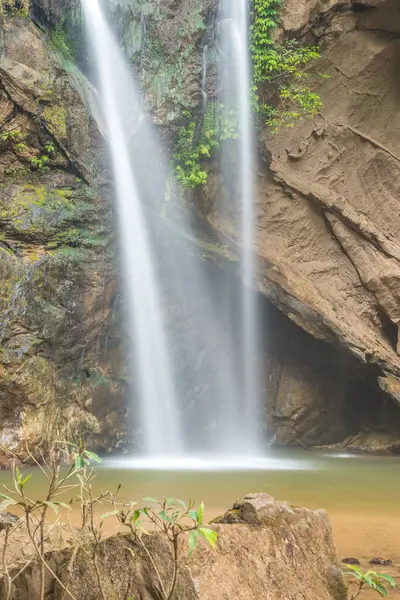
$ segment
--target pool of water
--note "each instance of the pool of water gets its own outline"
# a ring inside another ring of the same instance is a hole
[[[395,564],[400,562],[400,458],[389,457],[356,456],[336,455],[293,450],[271,454],[269,458],[256,464],[252,459],[238,461],[234,457],[221,459],[219,465],[213,464],[213,469],[207,458],[181,460],[176,463],[163,461],[156,463],[117,460],[105,461],[96,470],[97,475],[93,485],[96,492],[102,490],[114,490],[121,484],[120,498],[124,501],[135,500],[148,496],[156,498],[171,497],[204,501],[206,508],[206,518],[210,519],[230,508],[236,499],[250,492],[264,492],[295,505],[326,509],[331,519],[336,546],[341,557],[354,556],[365,562],[373,556],[391,557]],[[26,467],[22,471],[27,474],[34,471],[34,475],[27,485],[26,491],[33,498],[43,497],[44,478],[39,470]],[[12,481],[11,472],[0,472],[0,482],[9,485]]]

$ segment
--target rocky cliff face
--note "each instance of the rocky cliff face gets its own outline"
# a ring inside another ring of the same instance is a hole
[[[325,107],[318,118],[272,136],[266,130],[261,134],[256,185],[258,218],[255,248],[259,259],[258,290],[267,300],[263,301],[268,345],[259,360],[264,365],[267,415],[277,443],[329,444],[373,428],[372,438],[396,447],[399,438],[400,364],[398,339],[400,254],[398,196],[399,145],[398,80],[400,9],[395,2],[334,0],[328,2],[285,0],[280,34],[321,43],[322,59],[311,68],[331,76],[317,83]],[[71,0],[35,0],[31,11],[37,25],[17,16],[7,19],[1,28],[0,89],[0,274],[2,281],[0,293],[0,417],[5,441],[27,440],[37,443],[89,433],[95,446],[111,449],[123,441],[126,411],[124,398],[129,377],[125,373],[113,221],[100,133],[92,117],[92,90],[86,80],[52,44],[50,32],[79,37],[79,3]],[[139,3],[112,1],[112,16],[128,57],[135,60],[151,113],[167,149],[187,110],[201,114],[205,45],[213,48],[215,1],[188,0]],[[194,205],[199,238],[206,256],[218,256],[219,268],[226,268],[226,258],[234,263],[238,248],[238,215],[233,201],[227,215],[218,165],[213,163],[207,185],[196,193]],[[215,55],[209,50],[206,84],[210,98],[215,94]],[[74,56],[84,67],[85,55],[80,39]],[[175,314],[178,334],[185,341],[182,319]],[[209,342],[205,334],[202,343],[206,350]],[[361,443],[368,446],[368,433]]]
[[[257,181],[258,234],[255,246],[260,265],[258,289],[292,320],[315,338],[344,349],[359,362],[361,378],[377,381],[381,390],[396,404],[400,398],[400,367],[398,334],[399,316],[399,208],[398,189],[400,148],[398,137],[398,78],[400,7],[392,1],[356,2],[294,2],[287,0],[284,5],[281,36],[293,36],[321,44],[322,58],[311,70],[330,75],[316,86],[325,106],[316,120],[298,123],[296,127],[273,136],[266,130],[260,138],[261,156]],[[218,174],[208,185],[206,220],[232,248],[236,244],[238,215],[232,210],[229,220],[221,210],[223,198]],[[320,416],[315,413],[308,427],[317,428]],[[360,410],[368,411],[368,394]],[[309,409],[320,407],[311,400]],[[294,417],[292,436],[298,426]]]
[[[90,88],[80,95],[78,77],[62,63],[48,37],[39,31],[29,19],[15,16],[4,23],[1,29],[0,88],[0,316],[0,414],[3,442],[12,443],[25,440],[36,446],[61,436],[76,437],[90,432],[95,443],[105,444],[105,438],[118,440],[123,414],[124,383],[115,374],[120,372],[120,347],[115,341],[118,324],[113,318],[117,295],[114,245],[112,241],[112,211],[105,194],[100,194],[90,183],[99,185],[102,157],[99,149],[97,129],[93,125],[84,102],[90,97]]]

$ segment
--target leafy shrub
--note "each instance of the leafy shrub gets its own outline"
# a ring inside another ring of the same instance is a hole
[[[274,131],[278,130],[281,125],[292,126],[298,119],[312,117],[319,111],[322,106],[319,95],[309,88],[311,75],[303,70],[307,64],[320,57],[319,46],[302,46],[297,40],[288,40],[280,42],[276,42],[270,33],[279,26],[279,8],[284,0],[254,0],[253,21],[251,27],[251,42],[250,46],[253,65],[252,97],[254,110],[266,119],[265,123]]]
[[[101,461],[96,454],[86,449],[83,443],[76,444],[61,442],[49,450],[47,456],[41,455],[40,463],[27,447],[27,452],[32,460],[45,476],[47,483],[42,499],[33,499],[28,487],[33,474],[24,475],[14,463],[13,470],[14,490],[3,485],[6,493],[1,493],[0,514],[11,506],[18,506],[24,515],[19,519],[15,518],[0,524],[5,531],[4,546],[0,560],[0,569],[6,581],[6,600],[11,598],[13,581],[31,562],[30,558],[16,576],[12,574],[6,559],[8,545],[12,543],[13,535],[25,526],[31,547],[40,564],[40,600],[45,599],[45,580],[50,576],[63,589],[63,597],[67,596],[72,600],[78,600],[69,589],[69,579],[62,581],[50,565],[47,556],[49,533],[55,525],[47,522],[48,511],[53,511],[57,518],[56,523],[60,522],[62,509],[70,511],[75,502],[79,505],[81,517],[80,527],[72,529],[68,518],[68,530],[73,539],[74,548],[67,570],[71,574],[79,549],[92,560],[103,600],[109,600],[105,594],[101,574],[97,564],[100,544],[103,539],[103,523],[106,518],[115,518],[142,548],[154,572],[160,600],[172,600],[178,580],[180,559],[183,546],[181,539],[187,540],[188,551],[191,556],[199,538],[214,548],[217,541],[217,532],[203,525],[204,503],[196,510],[192,501],[187,506],[182,500],[167,498],[160,502],[152,498],[146,498],[139,502],[122,503],[118,501],[119,484],[116,493],[106,490],[95,496],[92,485],[95,475],[91,463]],[[173,562],[169,580],[161,579],[155,559],[142,539],[142,535],[149,535],[145,528],[146,522],[154,525],[155,529],[170,545]],[[58,498],[68,492],[77,494],[69,503],[61,502]],[[100,515],[99,523],[95,517],[99,505],[108,505],[110,510]],[[67,469],[60,468],[66,461]]]
[[[178,182],[185,188],[192,189],[207,182],[207,174],[203,166],[204,160],[211,158],[213,151],[219,149],[221,141],[231,139],[237,139],[239,136],[237,115],[235,109],[213,102],[208,103],[200,128],[196,127],[195,121],[190,121],[188,125],[180,128],[172,159],[172,163]],[[186,117],[191,117],[190,113],[186,113]]]

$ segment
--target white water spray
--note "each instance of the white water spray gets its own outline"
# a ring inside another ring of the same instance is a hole
[[[237,343],[235,301],[230,315],[232,292],[228,279],[218,292],[205,264],[195,256],[190,243],[165,244],[157,257],[148,231],[153,223],[147,222],[148,210],[143,210],[155,198],[162,198],[161,186],[152,182],[162,178],[163,165],[157,163],[154,143],[140,107],[140,97],[120,51],[99,6],[99,0],[82,0],[89,38],[97,71],[104,126],[109,145],[115,183],[122,263],[122,272],[128,316],[127,328],[133,347],[133,365],[138,383],[138,414],[134,421],[140,424],[144,456],[130,459],[127,464],[139,468],[150,468],[149,465],[212,468],[247,464],[257,468],[265,467],[258,435],[261,397],[255,360],[257,352],[257,318],[253,285],[255,265],[251,249],[253,237],[252,141],[249,103],[250,74],[248,44],[248,13],[246,0],[223,0],[222,14],[224,55],[222,59],[227,72],[225,93],[238,113],[240,134],[233,187],[239,191],[242,223],[240,245],[243,249],[241,263],[244,282],[241,301],[242,325],[241,342]],[[161,292],[171,294],[173,305],[180,316],[178,326],[161,312]],[[184,235],[192,236],[189,204],[179,210],[179,223]],[[202,85],[204,109],[207,103],[207,45],[203,53],[203,74]],[[238,375],[235,350],[240,347],[242,372]],[[160,280],[156,268],[161,259],[164,277]],[[132,146],[140,150],[132,153]]]
[[[254,200],[253,177],[254,172],[252,122],[250,97],[251,77],[249,42],[249,9],[248,0],[222,0],[220,12],[221,80],[223,103],[233,109],[237,116],[239,133],[239,146],[237,156],[237,170],[230,169],[229,179],[236,173],[235,185],[230,181],[231,188],[239,191],[241,218],[241,263],[243,279],[242,300],[242,325],[243,347],[242,357],[243,373],[243,425],[250,447],[260,454],[262,450],[258,427],[261,416],[261,400],[260,375],[257,365],[257,357],[259,350],[257,303],[254,287],[256,263],[253,250],[254,230]]]
[[[182,444],[179,414],[168,355],[151,248],[143,208],[143,199],[139,197],[138,187],[132,167],[129,149],[129,142],[132,135],[139,135],[143,116],[140,109],[140,99],[126,65],[101,11],[98,0],[82,0],[88,35],[93,51],[97,67],[101,101],[106,124],[116,190],[118,219],[121,244],[122,272],[130,322],[127,327],[133,344],[136,367],[135,371],[139,382],[139,421],[143,427],[144,452],[146,456],[157,455],[168,451],[170,455],[179,454]],[[151,172],[152,156],[148,156],[148,168]]]

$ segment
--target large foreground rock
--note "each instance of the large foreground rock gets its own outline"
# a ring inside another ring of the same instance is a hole
[[[327,515],[324,511],[293,507],[276,501],[266,494],[252,494],[235,504],[233,509],[213,524],[219,535],[216,551],[204,546],[196,548],[193,559],[184,558],[180,569],[175,600],[260,600],[266,598],[270,600],[345,600],[346,592],[340,568],[333,544],[331,528]],[[109,538],[101,544],[98,556],[98,563],[105,598],[112,600],[131,598],[138,600],[153,600],[157,598],[155,573],[142,547],[127,536],[120,535]],[[70,590],[78,600],[97,600],[102,597],[93,565],[88,556],[78,551],[73,567]],[[143,541],[151,555],[167,588],[173,571],[170,549],[163,539],[154,536],[144,536]],[[38,566],[30,566],[16,579],[11,600],[37,600],[39,583]],[[50,563],[65,583],[68,578],[67,572],[72,550],[68,548],[51,554]],[[46,599],[59,600],[63,597],[60,588],[49,579],[46,585]],[[0,598],[6,598],[2,587]]]

